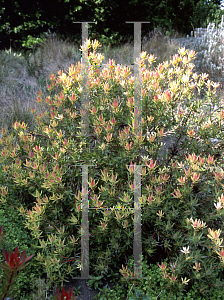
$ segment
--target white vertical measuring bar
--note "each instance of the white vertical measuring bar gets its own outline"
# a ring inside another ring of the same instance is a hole
[[[133,250],[135,263],[134,264],[134,278],[139,279],[143,279],[142,274],[142,253],[141,230],[141,166],[135,166],[134,173],[134,184],[135,188],[134,193],[134,244]],[[82,175],[82,233],[81,244],[82,260],[81,269],[82,267],[81,277],[73,277],[73,279],[89,279],[89,237],[88,214],[88,166],[83,164]],[[135,83],[134,84],[134,100],[134,132],[137,136],[141,129],[141,85],[141,63],[139,59],[134,66]],[[141,50],[141,22],[126,22],[129,23],[134,23],[134,61],[140,58]],[[88,90],[87,83],[89,79],[85,80],[84,89],[87,88],[87,93],[84,92],[85,97],[82,98],[82,106],[83,110],[88,104]],[[84,47],[84,41],[88,39],[88,22],[85,22],[87,30],[83,32],[87,35],[84,38],[82,35],[82,42]],[[85,127],[87,127],[90,123],[85,124],[82,117],[82,133],[84,134],[89,129]],[[82,65],[85,63],[85,53],[83,56]],[[81,70],[86,70],[84,66]],[[133,280],[133,277],[128,278]],[[81,23],[79,22],[73,22],[76,23]],[[151,23],[149,22],[143,22],[146,23]],[[83,247],[86,246],[86,249]],[[84,116],[85,119],[85,113]]]
[[[81,239],[81,277],[73,277],[73,279],[89,279],[89,230],[88,211],[89,207],[88,198],[88,165],[82,165],[82,203],[81,207],[82,211]],[[88,112],[89,94],[88,81],[89,77],[88,66],[88,49],[82,49],[81,72],[82,79],[81,84],[82,91],[81,92],[81,122],[82,136],[89,135],[89,125]],[[76,23],[82,23],[82,48],[84,48],[84,44],[88,41],[88,23],[95,23],[93,22],[73,22]]]
[[[88,81],[89,77],[88,66],[88,48],[84,49],[82,48],[81,69],[82,83],[81,88],[82,86],[81,97],[81,114],[82,118],[81,122],[82,132],[82,136],[88,135],[89,133],[89,128],[88,109],[88,105],[89,101],[88,96],[89,93],[88,88]],[[82,23],[82,46],[83,48],[88,39],[88,24],[89,23],[86,22]]]
[[[141,165],[136,165],[134,169],[134,242],[133,246],[134,262],[134,278],[138,279],[142,278],[142,252],[141,229]],[[134,85],[134,133],[136,136],[141,132],[142,119],[141,116],[142,108],[141,79],[142,76],[141,71],[141,61],[140,57],[141,53],[141,23],[151,23],[149,22],[125,22],[128,23],[134,23],[134,78],[135,76]]]

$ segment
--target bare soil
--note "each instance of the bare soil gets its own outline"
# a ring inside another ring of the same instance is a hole
[[[65,285],[65,291],[70,291],[74,286],[73,295],[77,296],[77,299],[75,300],[86,300],[95,299],[97,298],[93,298],[101,292],[101,296],[102,294],[102,293],[99,289],[95,289],[88,286],[88,280],[86,279],[73,279],[71,278]],[[105,279],[105,282],[103,286],[99,288],[103,289],[104,285],[105,286],[108,288],[112,289],[114,285],[113,283],[108,283]],[[75,289],[79,289],[80,295],[78,296],[74,293],[75,291]],[[52,292],[48,294],[53,296],[53,292]]]

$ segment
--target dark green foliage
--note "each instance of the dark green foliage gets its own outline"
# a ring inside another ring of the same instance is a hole
[[[3,230],[6,234],[0,246],[0,262],[3,262],[4,258],[3,256],[2,249],[5,249],[7,253],[15,251],[16,246],[18,246],[20,255],[25,249],[28,257],[33,254],[35,258],[38,252],[32,248],[31,244],[33,243],[32,237],[28,229],[24,228],[23,219],[18,213],[15,209],[10,206],[6,210],[0,202],[0,226],[3,226]],[[31,293],[31,287],[30,283],[32,278],[37,278],[42,275],[40,264],[38,267],[35,260],[33,257],[27,267],[19,273],[19,277],[16,282],[18,293],[14,299],[17,300],[21,299],[21,297]],[[15,204],[18,200],[17,194],[15,191],[10,193],[10,200]],[[4,273],[2,269],[0,269],[0,290],[1,288],[1,284],[3,273]],[[0,175],[0,181],[2,185],[2,178]],[[1,167],[0,174],[2,174],[2,169]]]
[[[127,24],[126,21],[143,21],[150,22],[150,24],[142,24],[142,37],[150,31],[157,27],[164,28],[168,31],[173,30],[183,34],[189,34],[193,29],[201,26],[206,27],[209,22],[221,22],[222,11],[220,9],[220,5],[221,1],[212,1],[205,3],[201,0],[187,0],[179,2],[175,0],[151,1],[128,1],[124,0],[116,1],[109,1],[101,0],[85,2],[81,0],[67,0],[31,1],[28,6],[26,0],[0,0],[0,49],[12,47],[16,49],[25,48],[31,49],[43,41],[43,33],[46,33],[49,29],[57,34],[64,39],[69,39],[79,44],[81,43],[81,24],[76,24],[73,22],[96,22],[96,24],[89,23],[89,38],[96,39],[107,44],[115,45],[133,38],[134,24]]]
[[[204,293],[204,297],[200,292],[200,284],[195,284],[191,286],[187,286],[186,291],[176,291],[173,295],[173,293],[166,290],[165,287],[166,282],[161,275],[158,266],[154,264],[147,265],[143,259],[142,270],[143,277],[147,277],[147,279],[138,280],[127,280],[127,282],[121,283],[117,283],[112,290],[99,288],[101,292],[98,295],[96,299],[105,299],[109,300],[116,299],[126,299],[128,295],[128,300],[135,300],[139,299],[150,300],[164,299],[165,300],[197,300],[214,300],[223,299],[222,291],[218,290],[212,286],[209,286],[209,291]],[[129,259],[130,259],[128,264],[129,270],[132,270],[133,266],[130,262],[130,260],[133,259],[130,255]],[[89,280],[88,284],[93,287],[93,281],[92,284]]]

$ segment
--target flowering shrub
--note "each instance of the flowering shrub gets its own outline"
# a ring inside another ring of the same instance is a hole
[[[1,243],[0,252],[0,263],[5,261],[3,254],[2,249],[4,249],[8,252],[14,250],[18,246],[20,252],[26,250],[27,256],[34,254],[34,258],[38,251],[33,249],[31,245],[33,244],[32,238],[28,230],[24,230],[23,221],[23,216],[18,215],[17,210],[13,209],[13,207],[2,205],[0,202],[0,224],[4,225],[4,229],[7,233]],[[38,278],[38,275],[41,276],[42,270],[41,266],[36,264],[33,257],[29,263],[24,272],[24,270],[18,273],[18,278],[16,281],[16,287],[18,290],[18,294],[13,299],[21,299],[23,295],[32,291],[30,284],[31,278],[34,276]],[[9,187],[10,192],[7,196],[8,199],[15,205],[18,203],[18,194],[14,193],[12,196],[12,189]],[[0,267],[0,288],[1,286],[1,282],[4,277],[4,271]],[[1,178],[1,184],[4,184],[4,180]],[[20,298],[15,298],[18,296]],[[4,209],[1,207],[4,206]],[[26,297],[27,300],[29,299]]]
[[[24,263],[30,260],[34,255],[32,255],[27,258],[26,257],[26,250],[24,250],[21,254],[21,256],[19,256],[19,250],[17,245],[13,254],[10,250],[8,254],[3,248],[2,250],[5,260],[0,266],[5,271],[1,288],[2,292],[1,297],[2,300],[7,299],[6,296],[14,296],[17,292],[17,290],[15,290],[16,285],[15,283],[18,278],[18,274],[16,274],[27,266]],[[70,299],[77,299],[77,296],[76,298],[72,297],[73,288],[69,292],[65,292],[65,288],[63,285],[62,292],[61,294],[56,286],[56,292],[57,294],[53,296],[53,300],[64,300],[65,298],[69,300]],[[5,236],[5,232],[3,232],[3,226],[1,226],[0,231],[0,244]]]
[[[21,258],[19,255],[19,251],[18,246],[17,246],[14,253],[10,251],[8,254],[3,248],[3,254],[6,260],[3,264],[0,265],[1,268],[5,270],[5,271],[2,288],[2,292],[1,296],[3,300],[5,297],[10,295],[13,296],[15,295],[17,291],[12,291],[15,287],[15,283],[14,283],[17,278],[17,272],[21,270],[27,266],[23,264],[30,260],[33,256],[32,254],[30,257],[26,258],[26,250],[24,250],[21,254]]]
[[[93,49],[88,58],[89,68],[89,80],[88,84],[90,95],[88,104],[90,133],[85,135],[80,132],[81,124],[81,106],[80,99],[82,88],[81,64],[69,68],[67,75],[60,70],[57,76],[51,75],[51,83],[48,87],[50,94],[44,101],[40,92],[36,100],[40,105],[44,102],[49,105],[51,112],[44,112],[36,116],[38,124],[37,131],[31,135],[25,123],[15,122],[13,132],[6,137],[6,131],[2,129],[0,162],[3,166],[6,183],[0,187],[1,202],[7,206],[8,185],[27,192],[31,196],[25,197],[15,207],[24,218],[24,224],[30,231],[40,251],[35,259],[42,265],[52,283],[62,283],[69,275],[80,276],[81,260],[81,239],[82,199],[81,186],[82,182],[81,165],[89,165],[88,183],[89,187],[89,209],[90,249],[90,274],[99,278],[111,277],[116,281],[126,257],[133,253],[133,225],[134,221],[133,194],[136,188],[134,181],[135,165],[141,165],[142,183],[141,209],[142,215],[142,243],[143,254],[149,262],[156,260],[167,284],[166,288],[175,291],[192,286],[196,281],[199,285],[201,293],[205,293],[210,284],[222,286],[222,281],[217,281],[215,269],[222,268],[222,253],[217,247],[221,247],[222,241],[214,240],[213,230],[223,229],[222,217],[223,213],[222,186],[223,175],[221,153],[223,134],[221,129],[224,115],[222,104],[215,95],[218,84],[211,82],[206,74],[198,75],[192,72],[194,65],[190,62],[195,56],[194,51],[182,49],[168,61],[151,70],[154,57],[143,52],[137,62],[142,71],[142,128],[137,134],[134,116],[140,112],[134,109],[134,77],[129,77],[130,71],[127,67],[116,66],[114,61],[109,60],[108,69],[99,70],[104,56],[95,52],[99,45],[97,41],[92,42],[88,41],[83,49]],[[196,87],[199,94],[204,86],[208,88],[204,102],[193,94]],[[162,262],[164,258],[169,258],[170,266]],[[215,139],[219,140],[215,148],[211,142]],[[172,140],[169,148],[162,143]]]

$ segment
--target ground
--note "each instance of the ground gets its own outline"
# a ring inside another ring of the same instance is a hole
[[[74,290],[78,288],[81,293],[80,296],[78,296],[77,300],[92,300],[97,299],[93,297],[100,293],[100,290],[98,289],[91,288],[87,285],[88,281],[89,280],[83,279],[78,279],[80,280],[74,279],[70,279],[65,285],[65,291],[68,291],[72,289],[73,286],[74,288]],[[113,283],[109,283],[108,285],[110,289],[111,288],[113,287]],[[101,290],[107,283],[106,280],[104,284],[101,288],[100,286]],[[48,293],[51,295],[52,295],[52,293]]]

